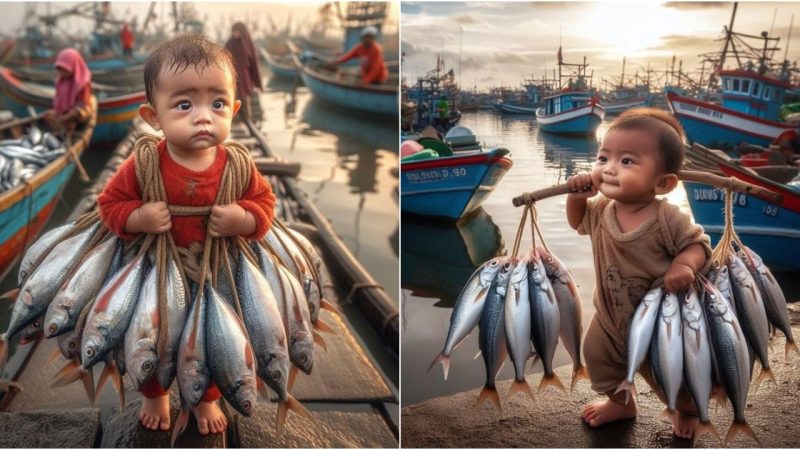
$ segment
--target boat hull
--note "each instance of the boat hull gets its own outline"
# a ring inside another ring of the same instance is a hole
[[[139,106],[147,101],[143,91],[136,93],[98,99],[97,123],[92,136],[92,144],[108,144],[118,142],[126,135],[134,119],[138,114]],[[0,68],[0,89],[5,107],[17,116],[23,117],[29,115],[28,106],[32,107],[39,113],[52,108],[53,98],[53,90],[40,86],[33,86],[29,83],[24,83],[14,77],[10,70],[5,68]]]
[[[501,114],[522,115],[535,115],[537,108],[533,107],[526,107],[506,104],[504,103],[496,103],[496,108]]]
[[[640,98],[629,101],[614,103],[603,102],[603,107],[607,115],[616,115],[620,114],[629,109],[644,107],[648,106],[648,101],[644,98]]]
[[[278,57],[269,53],[266,49],[261,49],[261,53],[268,67],[273,75],[280,78],[291,79],[295,79],[299,77],[300,72],[299,68],[295,65],[293,60],[291,58],[288,63],[280,61]]]
[[[718,148],[727,149],[744,142],[765,147],[786,133],[795,133],[795,128],[789,124],[762,119],[725,108],[715,104],[680,96],[673,92],[667,92],[668,105],[683,127],[689,140],[711,148]]]
[[[536,112],[537,122],[540,129],[551,133],[577,135],[589,135],[594,134],[605,116],[605,111],[602,106],[594,104],[552,115],[544,115],[544,108],[539,108]]]
[[[734,226],[737,234],[745,244],[756,252],[773,271],[800,271],[800,214],[780,206],[771,204],[751,195],[733,193]],[[684,187],[696,223],[702,225],[714,245],[718,242],[724,229],[724,190],[699,183],[683,182]]]
[[[512,161],[507,157],[509,151],[505,149],[494,149],[488,152],[467,154],[405,163],[401,163],[401,189],[402,195],[401,208],[403,212],[435,217],[453,221],[465,216],[478,209],[512,165]]]
[[[380,85],[360,86],[348,84],[314,71],[306,65],[301,73],[302,80],[311,92],[314,97],[327,103],[340,107],[361,112],[386,116],[397,116],[399,107],[397,86],[387,85]]]

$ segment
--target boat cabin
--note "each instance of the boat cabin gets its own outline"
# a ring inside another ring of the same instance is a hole
[[[720,72],[720,80],[722,91],[722,107],[767,120],[778,120],[778,113],[784,97],[785,91],[792,87],[788,82],[747,70],[726,70]]]
[[[562,92],[552,96],[545,98],[544,103],[544,114],[548,116],[580,108],[591,104],[594,97],[593,93],[589,91],[571,91],[567,92]]]

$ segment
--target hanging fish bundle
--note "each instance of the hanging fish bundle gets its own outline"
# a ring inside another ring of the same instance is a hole
[[[17,139],[0,140],[0,193],[7,191],[32,177],[42,168],[66,153],[67,147],[56,137],[48,132],[43,132],[34,125],[29,128],[27,134]]]
[[[475,327],[479,327],[479,345],[486,369],[486,381],[478,399],[478,405],[487,398],[500,410],[501,406],[495,385],[496,375],[509,355],[514,366],[515,378],[508,395],[521,391],[533,398],[533,394],[525,378],[525,367],[529,358],[535,356],[543,362],[544,374],[538,389],[540,391],[549,385],[565,390],[552,367],[556,347],[560,338],[573,361],[572,389],[579,379],[588,377],[580,356],[582,332],[580,297],[570,271],[547,249],[535,219],[534,208],[527,206],[518,229],[512,256],[497,257],[486,262],[474,272],[459,295],[451,315],[448,335],[443,349],[435,358],[428,370],[441,362],[446,380],[449,370],[449,358],[455,347],[467,337]],[[531,231],[536,230],[544,246],[535,246],[526,254],[518,256],[520,242],[529,211],[531,220]]]
[[[636,398],[636,390],[633,381],[634,374],[649,354],[654,378],[667,398],[667,414],[675,414],[678,393],[682,385],[686,386],[697,407],[700,423],[694,434],[694,440],[707,433],[719,434],[709,420],[709,402],[713,396],[720,402],[730,398],[734,418],[725,439],[725,445],[736,433],[744,433],[759,442],[745,418],[745,408],[756,359],[762,368],[755,380],[755,390],[765,380],[775,381],[768,358],[769,328],[781,330],[786,337],[786,358],[790,350],[798,351],[791,330],[785,298],[778,284],[759,256],[742,244],[733,228],[731,209],[732,199],[730,189],[726,198],[726,225],[722,236],[712,255],[712,269],[708,277],[697,274],[698,284],[679,294],[666,293],[660,286],[648,292],[637,307],[631,322],[628,339],[628,368],[626,377],[616,391]]]
[[[135,389],[154,380],[166,390],[177,378],[182,409],[173,431],[173,442],[188,423],[189,408],[196,406],[213,380],[227,402],[243,415],[252,415],[258,391],[268,400],[267,385],[277,394],[279,403],[276,425],[279,434],[289,409],[310,418],[308,411],[290,394],[298,369],[309,375],[313,369],[315,344],[326,347],[318,332],[333,332],[319,316],[319,308],[338,310],[323,299],[322,261],[309,241],[276,219],[263,241],[247,243],[243,238],[208,238],[200,261],[179,251],[168,232],[128,242],[114,236],[101,224],[97,210],[75,221],[46,233],[28,249],[22,260],[18,280],[20,284],[9,327],[0,338],[0,358],[5,362],[9,340],[39,320],[47,338],[57,338],[59,348],[50,361],[60,354],[69,362],[56,374],[53,386],[64,385],[81,380],[92,403],[106,380],[110,378],[120,396],[120,409],[124,408],[124,374]],[[101,361],[105,366],[95,387],[93,377],[93,366]]]

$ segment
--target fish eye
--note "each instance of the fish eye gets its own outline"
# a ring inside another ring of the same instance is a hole
[[[85,352],[85,355],[90,358],[94,356],[94,349],[90,347],[91,348],[87,348]]]
[[[250,401],[245,401],[242,406],[243,406],[243,410],[244,408],[247,412],[248,411],[250,410],[252,406]]]
[[[303,354],[301,356],[300,354],[299,360],[301,363],[305,363],[308,360],[307,355]]]
[[[71,349],[75,349],[77,347],[77,343],[75,341],[71,341],[70,343],[69,341],[68,347]]]
[[[276,381],[276,382],[281,380],[282,376],[282,375],[280,372],[276,371],[277,372],[273,372],[272,377],[273,380]]]
[[[48,328],[49,333],[52,334],[56,333],[58,330],[58,326],[55,324],[51,324]]]
[[[142,364],[142,370],[146,372],[150,372],[152,369],[152,363],[149,361],[146,362]]]

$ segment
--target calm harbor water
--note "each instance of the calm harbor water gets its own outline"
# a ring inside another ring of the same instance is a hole
[[[566,177],[590,169],[597,153],[598,140],[594,138],[584,139],[568,138],[541,132],[533,118],[500,116],[490,111],[463,114],[460,124],[471,129],[487,148],[499,146],[510,149],[514,165],[483,205],[482,212],[458,224],[434,223],[421,218],[402,216],[403,234],[401,254],[402,312],[402,405],[410,405],[435,397],[457,393],[484,385],[486,375],[482,358],[474,358],[478,351],[478,333],[477,328],[451,355],[451,365],[448,380],[444,380],[439,365],[426,374],[428,366],[445,343],[452,307],[466,280],[481,263],[495,256],[511,253],[522,210],[512,206],[511,199],[521,193],[565,182]],[[580,236],[567,223],[565,212],[566,196],[559,196],[538,202],[538,222],[548,246],[573,273],[582,301],[584,331],[594,311],[591,299],[594,286],[594,270],[589,236]],[[680,187],[668,195],[668,200],[690,213],[684,189]],[[563,345],[559,344],[553,366],[567,365],[571,361]],[[795,282],[791,288],[779,277],[788,299],[798,299],[800,292]],[[507,361],[498,375],[498,379],[513,379],[513,366]],[[529,251],[531,240],[530,231],[526,227],[520,251]],[[611,121],[607,118],[598,131],[598,137],[602,137]],[[530,372],[542,372],[541,364],[537,364]]]

